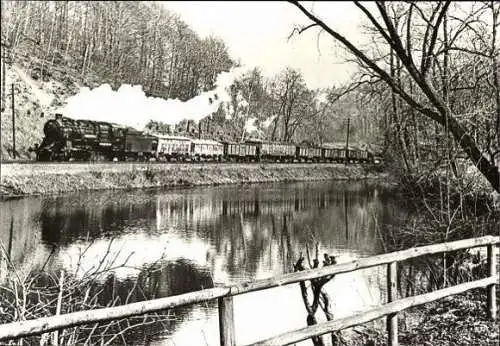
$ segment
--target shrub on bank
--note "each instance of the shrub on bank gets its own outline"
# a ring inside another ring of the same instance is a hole
[[[80,311],[116,306],[155,298],[148,286],[149,275],[154,272],[155,268],[154,264],[144,269],[130,290],[121,291],[115,288],[114,279],[111,270],[127,265],[110,262],[105,266],[101,264],[90,273],[85,273],[81,278],[62,270],[58,275],[43,271],[29,274],[25,277],[9,263],[8,274],[1,286],[0,315],[0,324],[34,319]],[[102,345],[121,344],[133,344],[135,340],[148,340],[170,328],[170,324],[174,317],[171,312],[149,314],[107,322],[86,324],[40,335],[19,338],[14,340],[7,341],[2,345],[53,345],[98,344]]]

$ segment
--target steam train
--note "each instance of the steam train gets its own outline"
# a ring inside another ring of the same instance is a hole
[[[45,135],[41,144],[35,148],[37,161],[169,161],[235,161],[258,162],[264,161],[285,162],[353,162],[358,163],[373,162],[373,156],[368,150],[338,148],[300,144],[273,142],[254,139],[239,143],[201,139],[195,139],[181,136],[148,134],[129,127],[105,122],[85,120],[76,120],[56,114],[55,119],[51,119],[46,122],[43,130]]]

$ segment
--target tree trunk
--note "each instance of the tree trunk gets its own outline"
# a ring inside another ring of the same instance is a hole
[[[486,178],[497,192],[500,192],[500,173],[498,167],[490,163],[483,155],[471,137],[458,122],[455,118],[449,117],[448,123],[450,131],[455,139],[466,153],[473,163]]]
[[[428,43],[424,38],[424,47],[426,51],[422,56],[422,63],[419,70],[412,59],[411,52],[407,53],[400,37],[394,27],[394,23],[389,19],[386,7],[383,3],[376,3],[377,7],[384,21],[384,26],[380,24],[370,12],[360,3],[356,4],[364,13],[384,39],[391,45],[401,59],[407,71],[426,97],[432,108],[407,94],[390,75],[351,42],[327,25],[298,2],[290,1],[311,20],[322,28],[336,40],[344,46],[364,64],[373,71],[406,101],[408,105],[444,127],[447,123],[454,138],[466,152],[469,158],[485,177],[496,191],[500,193],[499,182],[499,172],[497,167],[486,158],[471,137],[452,115],[451,111],[443,101],[439,93],[435,91],[432,85],[427,79],[427,73],[430,65],[426,61],[426,57],[431,58],[435,56],[434,51],[438,32],[442,17],[449,8],[450,1],[446,1],[444,5],[439,9],[439,15],[435,22],[429,24],[427,28],[432,33]],[[408,51],[412,48],[408,44]]]
[[[496,55],[496,42],[497,32],[498,18],[500,9],[495,10],[495,2],[491,0],[492,20],[492,39],[491,54],[492,76],[493,80],[494,90],[496,105],[496,127],[494,132],[496,135],[497,142],[496,145],[498,150],[500,150],[500,82],[499,69],[500,67],[498,61],[497,62],[498,52]],[[494,158],[491,158],[492,163],[494,162]],[[498,152],[497,155],[500,155]]]

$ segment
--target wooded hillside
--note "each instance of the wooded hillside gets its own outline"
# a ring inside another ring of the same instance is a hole
[[[38,88],[48,94],[52,108],[63,105],[66,98],[77,93],[82,86],[93,88],[108,82],[115,90],[124,84],[141,85],[147,96],[186,101],[205,91],[213,89],[218,75],[237,65],[222,40],[215,37],[200,38],[182,19],[167,10],[162,4],[154,2],[123,2],[85,1],[71,2],[5,1],[2,5],[2,49],[8,69],[7,95],[9,84],[13,81],[16,96],[17,131],[19,136],[16,151],[24,154],[28,147],[41,140],[44,118],[40,117],[42,110],[39,98],[25,95],[31,89]],[[202,132],[201,137],[239,141],[252,135],[275,141],[323,143],[328,142],[344,142],[346,137],[345,117],[326,95],[336,90],[310,90],[299,70],[283,66],[282,72],[272,77],[265,77],[258,66],[237,77],[227,92],[230,97],[212,117],[204,119],[200,125],[183,122],[176,127],[177,132]],[[351,144],[360,139],[364,142],[374,142],[378,134],[377,122],[365,123],[362,131],[357,125],[357,114],[361,116],[361,112],[350,112],[352,123]],[[12,146],[10,141],[11,121],[3,121],[2,129],[6,139],[2,145],[5,154],[12,157]],[[167,129],[162,123],[152,122],[148,128],[160,132]],[[10,115],[10,100],[8,96],[3,104],[4,116]],[[10,77],[11,68],[21,76],[14,74]]]
[[[19,55],[25,57],[26,67],[34,77],[45,78],[50,77],[52,67],[71,69],[78,73],[84,81],[93,72],[102,82],[106,82],[117,88],[123,83],[140,84],[148,94],[169,98],[189,99],[198,94],[200,90],[208,90],[213,88],[216,77],[220,72],[229,70],[234,64],[223,41],[212,37],[202,39],[177,16],[167,11],[161,4],[154,2],[134,2],[80,1],[76,2],[46,1],[4,1],[2,5],[2,45],[8,48],[6,54],[15,62],[19,61]]]

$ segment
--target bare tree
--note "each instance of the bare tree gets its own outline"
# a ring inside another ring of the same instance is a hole
[[[410,94],[398,81],[398,77],[386,71],[386,66],[381,65],[378,60],[370,57],[364,51],[328,25],[312,12],[296,1],[289,1],[313,22],[298,31],[303,32],[309,28],[318,26],[343,46],[355,57],[360,64],[384,81],[387,85],[413,109],[434,122],[448,129],[450,133],[472,162],[496,191],[500,193],[500,175],[499,170],[494,161],[487,158],[484,149],[480,148],[465,125],[458,120],[443,95],[430,77],[430,72],[438,58],[436,52],[439,41],[439,33],[449,9],[451,1],[432,3],[430,16],[426,15],[422,3],[410,2],[400,5],[405,7],[406,13],[406,18],[401,28],[402,34],[398,29],[386,3],[382,1],[375,1],[376,10],[371,10],[358,1],[353,2],[369,21],[373,29],[389,47],[401,63],[401,67],[410,80],[418,89],[419,93]],[[424,26],[423,37],[412,36],[412,29],[417,20]]]
[[[273,99],[273,103],[278,107],[275,113],[277,116],[274,121],[271,140],[281,140],[285,142],[291,141],[298,127],[302,125],[305,119],[310,114],[313,95],[306,85],[300,72],[290,68],[285,68],[276,78],[271,85],[270,93]]]
[[[325,290],[323,290],[325,284],[329,282],[335,275],[331,275],[325,277],[309,280],[309,287],[305,281],[301,281],[299,284],[304,305],[307,312],[307,325],[313,325],[317,324],[316,312],[320,306],[323,311],[328,322],[329,321],[333,320],[333,314],[331,308],[331,299]],[[316,247],[315,256],[311,263],[311,260],[308,248],[306,253],[309,269],[315,269],[319,268],[319,249],[317,244]],[[294,265],[294,272],[306,270],[305,262],[306,258],[301,253],[298,260]],[[324,255],[323,266],[334,265],[336,261],[335,257],[325,253]],[[314,346],[324,346],[324,339],[320,336],[311,338]],[[336,345],[339,337],[339,333],[331,332],[331,341],[332,345]],[[309,296],[312,296],[312,301],[310,301]],[[308,292],[308,287],[310,291],[310,295]]]

